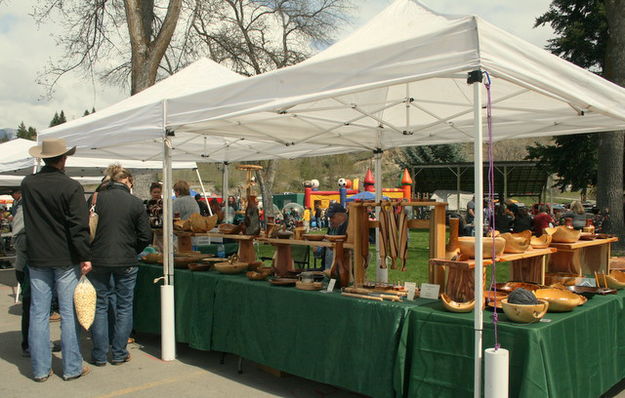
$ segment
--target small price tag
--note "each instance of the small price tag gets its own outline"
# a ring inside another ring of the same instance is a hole
[[[334,288],[336,281],[336,279],[332,278],[334,279],[330,279],[330,280],[327,287],[327,292],[332,292]]]
[[[440,285],[436,284],[421,283],[420,293],[420,297],[422,298],[431,299],[437,300],[438,298],[439,293]]]
[[[404,287],[407,291],[407,300],[411,301],[414,300],[416,289],[416,283],[414,282],[404,282]]]

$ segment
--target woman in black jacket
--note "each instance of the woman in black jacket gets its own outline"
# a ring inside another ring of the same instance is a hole
[[[151,231],[146,211],[141,200],[130,193],[133,179],[130,173],[118,164],[114,164],[107,169],[106,173],[110,178],[109,185],[98,193],[95,202],[95,212],[100,216],[91,249],[93,271],[88,275],[97,292],[96,314],[92,329],[92,363],[97,366],[105,366],[110,342],[111,346],[111,363],[116,366],[131,359],[126,347],[132,327],[134,290],[138,268],[137,256],[151,241]],[[111,294],[115,296],[115,316],[113,334],[109,341],[109,321],[107,312]],[[114,283],[110,284],[112,278]]]

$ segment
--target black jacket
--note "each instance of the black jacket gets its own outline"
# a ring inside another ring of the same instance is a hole
[[[29,265],[39,267],[63,267],[77,264],[90,259],[89,241],[88,210],[84,198],[84,191],[79,183],[65,175],[61,170],[48,166],[44,166],[39,173],[25,177],[21,185],[23,197],[24,217]]]
[[[113,182],[105,189],[98,193],[95,210],[99,217],[95,238],[92,244],[92,263],[94,267],[125,267],[137,265],[137,254],[143,251],[146,246],[150,244],[152,235],[147,214],[142,201],[131,194],[127,186],[121,183]]]

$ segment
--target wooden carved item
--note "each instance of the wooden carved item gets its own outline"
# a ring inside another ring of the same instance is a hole
[[[387,227],[388,229],[386,218],[386,213],[382,208],[379,213],[379,240],[380,238],[379,246],[380,254],[379,252],[380,262],[380,269],[387,269],[386,263],[388,243],[388,232]]]
[[[335,235],[334,243],[335,241],[333,263],[330,270],[330,275],[337,281],[336,284],[337,287],[345,287],[349,285],[350,279],[350,274],[349,265],[345,258],[345,253],[343,245],[345,237],[344,235],[342,239],[337,239]]]
[[[256,236],[260,234],[260,225],[259,212],[256,203],[256,196],[249,196],[247,206],[245,213],[245,222],[244,220],[245,228],[245,234],[247,235]]]
[[[368,212],[366,211],[366,207],[357,207],[357,212],[359,219],[359,223],[360,229],[359,233],[360,243],[360,253],[355,253],[355,255],[361,255],[363,267],[365,270],[368,266],[369,252],[369,223]]]
[[[403,207],[399,206],[400,211],[399,215],[398,226],[399,230],[398,231],[399,238],[398,243],[398,251],[399,257],[402,262],[402,266],[401,271],[406,272],[407,259],[408,237],[407,217]]]
[[[459,237],[459,224],[460,220],[457,218],[449,218],[449,240],[446,246],[445,251],[445,259],[452,260],[456,258],[460,252],[458,239]]]

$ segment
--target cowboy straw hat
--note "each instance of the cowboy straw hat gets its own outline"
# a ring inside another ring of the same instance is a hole
[[[43,159],[56,157],[62,155],[70,156],[75,153],[76,147],[68,148],[64,139],[44,139],[40,145],[29,148],[29,154],[34,157]]]

